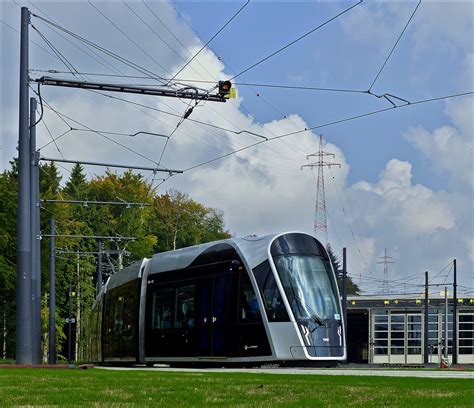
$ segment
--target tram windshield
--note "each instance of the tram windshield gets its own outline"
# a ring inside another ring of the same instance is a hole
[[[316,255],[281,255],[274,258],[275,264],[295,319],[311,319],[322,326],[326,320],[340,320],[340,310],[335,283],[329,262]]]

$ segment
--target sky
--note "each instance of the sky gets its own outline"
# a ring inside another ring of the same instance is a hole
[[[38,144],[44,157],[156,167],[157,163],[167,168],[186,170],[160,183],[161,174],[143,173],[161,194],[171,189],[182,190],[195,200],[224,211],[226,226],[234,236],[291,231],[313,232],[317,169],[301,168],[319,148],[319,134],[323,134],[324,150],[336,156],[327,160],[341,165],[324,169],[329,242],[337,255],[347,246],[349,272],[366,293],[381,293],[385,250],[393,263],[387,265],[391,291],[419,292],[424,271],[429,271],[432,283],[452,283],[452,259],[457,259],[460,292],[469,295],[474,290],[473,165],[473,94],[443,99],[436,98],[473,92],[473,2],[355,2],[205,1],[171,2],[2,1],[1,6],[1,170],[9,169],[18,142],[18,90],[20,6],[27,6],[33,14],[30,29],[30,78],[35,79],[44,75],[79,80],[159,86],[158,77],[170,79],[199,51],[203,50],[174,79],[176,89],[190,85],[209,91],[218,80],[229,79],[250,68],[233,80],[239,96],[232,101],[200,103],[193,111],[189,119],[176,128],[190,101],[162,97],[95,93],[89,91],[41,86],[45,114],[38,128]],[[108,56],[38,18],[42,17],[109,51]],[[328,91],[268,87],[264,84],[333,89]],[[307,33],[308,35],[254,67],[249,67]],[[139,66],[141,71],[110,57],[110,51]],[[104,174],[105,168],[87,166],[89,176]],[[234,19],[204,48],[203,46],[241,9]],[[66,182],[71,164],[60,167]],[[209,163],[203,163],[242,148],[239,152]],[[389,94],[396,107],[382,95]],[[155,134],[173,135],[168,140]],[[142,131],[150,134],[129,135]],[[63,63],[50,46],[63,58]]]

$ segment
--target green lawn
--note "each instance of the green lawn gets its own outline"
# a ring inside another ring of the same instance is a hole
[[[379,407],[386,406],[413,407],[433,407],[474,406],[474,381],[467,379],[440,379],[299,375],[253,374],[241,373],[189,373],[146,371],[116,371],[93,369],[84,370],[46,369],[0,369],[0,406],[35,405],[57,405],[118,406],[126,407],[131,406],[253,406],[257,407],[292,406],[345,406]]]

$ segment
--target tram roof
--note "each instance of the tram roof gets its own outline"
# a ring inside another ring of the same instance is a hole
[[[227,245],[235,249],[250,268],[253,268],[265,260],[268,256],[267,249],[273,239],[283,234],[272,234],[263,236],[252,236],[240,238],[233,238],[211,242],[195,246],[154,254],[150,261],[149,273],[157,273],[186,268],[200,255],[216,246],[216,251],[222,250],[223,245]]]
[[[252,269],[260,264],[268,258],[268,248],[271,242],[277,237],[288,234],[297,234],[310,235],[306,233],[294,231],[282,233],[277,233],[261,236],[251,236],[221,240],[184,248],[154,254],[149,261],[149,273],[152,274],[187,268],[198,256],[215,247],[217,253],[221,251],[226,245],[235,249],[250,269]],[[143,262],[135,262],[117,273],[111,276],[107,284],[107,290],[121,285],[139,277],[143,266]]]

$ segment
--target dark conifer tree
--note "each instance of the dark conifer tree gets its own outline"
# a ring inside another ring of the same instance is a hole
[[[338,286],[341,293],[342,291],[342,279],[343,275],[342,266],[342,262],[334,253],[330,245],[327,249],[328,251],[329,257],[335,273],[336,275]],[[354,283],[351,277],[347,276],[346,281],[347,295],[355,295],[359,294],[360,289],[359,289],[358,285]]]

